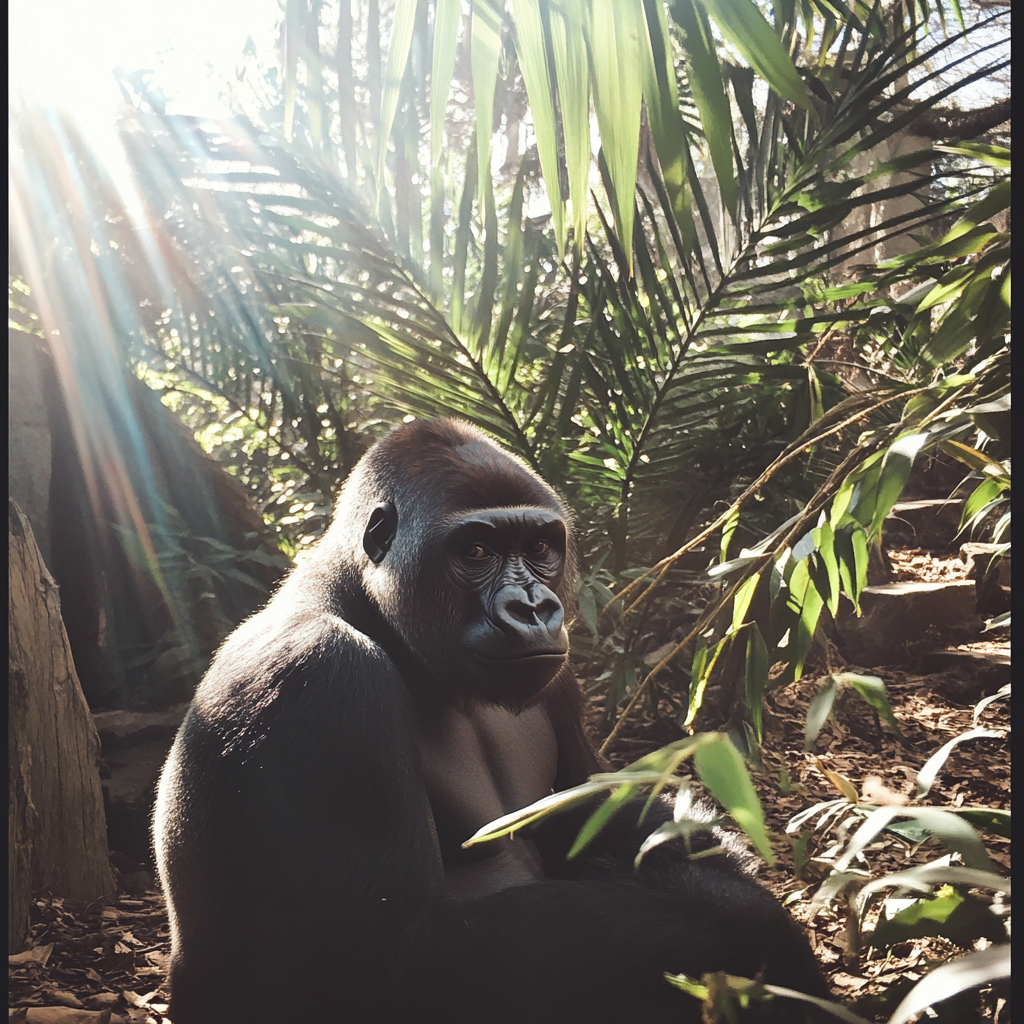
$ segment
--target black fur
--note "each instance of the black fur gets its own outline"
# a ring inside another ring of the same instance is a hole
[[[534,833],[464,851],[460,845],[479,825],[551,791],[575,785],[604,766],[583,732],[581,698],[565,657],[564,623],[574,614],[575,570],[570,514],[547,483],[464,423],[433,421],[402,426],[368,453],[341,490],[333,526],[265,608],[228,638],[199,688],[161,778],[155,828],[158,861],[172,925],[171,1014],[176,1024],[254,1024],[289,1021],[380,1022],[697,1022],[700,1005],[664,982],[662,972],[725,971],[827,995],[809,948],[789,916],[745,871],[734,853],[688,861],[684,850],[659,846],[633,871],[638,843],[672,812],[658,804],[640,829],[634,807],[620,812],[586,854],[569,863],[564,856],[588,810],[551,819]],[[800,1020],[797,1004],[777,1002],[762,1020]]]

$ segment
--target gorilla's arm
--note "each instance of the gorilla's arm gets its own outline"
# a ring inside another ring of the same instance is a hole
[[[162,872],[177,934],[176,949],[185,951],[172,966],[175,1022],[260,1020],[287,1005],[299,1019],[316,1019],[325,1009],[303,1006],[304,993],[322,991],[325,977],[355,1019],[374,1019],[393,990],[399,935],[434,904],[443,874],[428,804],[418,773],[408,698],[400,676],[380,650],[338,618],[299,610],[285,619],[269,610],[244,625],[221,650],[196,696],[162,779],[156,826]]]

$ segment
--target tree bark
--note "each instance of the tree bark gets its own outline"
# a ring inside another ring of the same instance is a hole
[[[29,522],[12,501],[9,505],[9,952],[20,950],[27,932],[30,893],[47,886],[54,895],[91,901],[114,891],[107,849],[105,820],[98,766],[99,740],[77,676],[59,609],[58,589],[42,560]]]

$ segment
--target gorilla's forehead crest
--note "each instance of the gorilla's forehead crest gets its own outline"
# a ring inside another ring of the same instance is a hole
[[[424,488],[433,494],[444,493],[450,510],[526,506],[544,506],[562,509],[562,504],[555,492],[519,459],[501,448],[468,423],[449,419],[411,422],[398,428],[379,444],[387,464],[395,470],[394,484],[414,492]]]

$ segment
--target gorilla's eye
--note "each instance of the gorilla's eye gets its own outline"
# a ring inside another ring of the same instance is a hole
[[[485,559],[488,555],[488,551],[480,543],[473,543],[466,549],[465,553],[466,557],[475,560]]]
[[[531,542],[526,549],[527,554],[535,557],[542,556],[548,553],[550,549],[549,542],[539,538]]]

